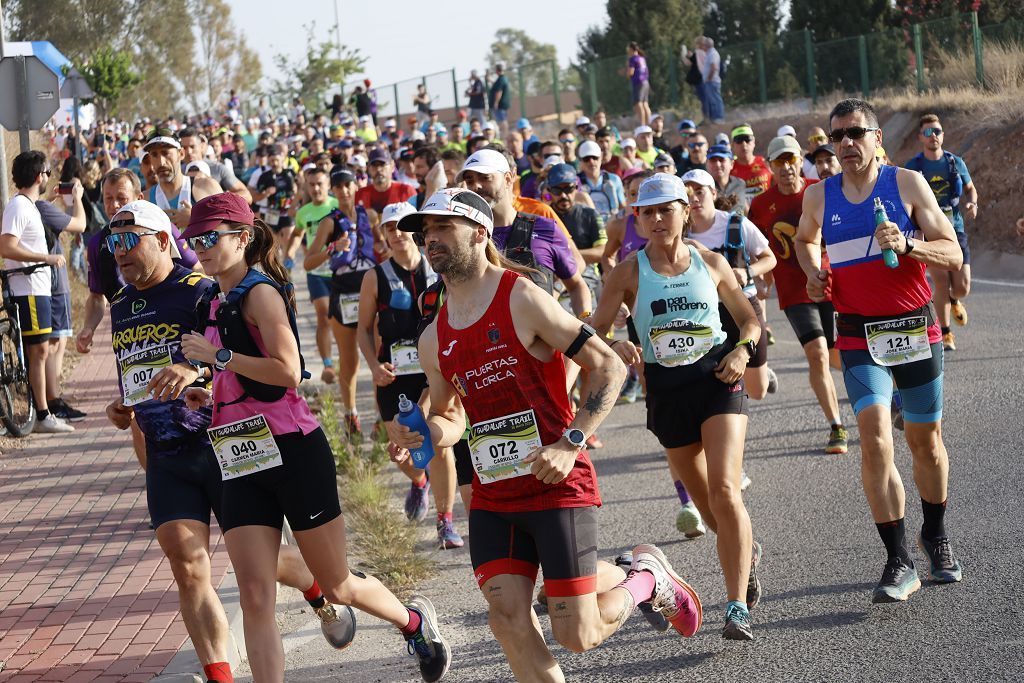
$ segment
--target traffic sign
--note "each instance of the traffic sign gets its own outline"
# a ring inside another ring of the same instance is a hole
[[[64,98],[69,98],[90,99],[96,96],[86,81],[85,77],[80,74],[76,68],[72,67],[66,73],[64,82],[60,89],[60,96]]]
[[[21,129],[25,123],[28,129],[41,129],[59,108],[59,77],[36,56],[28,56],[9,56],[0,60],[0,92],[16,95],[0,97],[0,125],[8,129],[16,130]],[[22,118],[23,113],[27,113],[26,120]]]

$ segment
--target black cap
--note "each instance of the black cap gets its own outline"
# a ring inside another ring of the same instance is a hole
[[[332,187],[338,186],[346,182],[354,182],[356,179],[354,174],[350,171],[346,169],[339,170],[332,171],[330,178]]]
[[[606,137],[613,137],[614,135],[612,131],[609,127],[602,127],[596,131],[595,135],[599,138]]]
[[[819,152],[827,152],[833,156],[837,156],[837,155],[832,144],[824,144],[819,146],[812,151],[806,154],[805,158],[812,163],[814,163],[815,159]]]
[[[525,151],[528,156],[532,156],[541,152],[542,143],[535,140],[528,145]]]

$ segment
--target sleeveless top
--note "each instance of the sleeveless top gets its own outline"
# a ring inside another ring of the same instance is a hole
[[[691,262],[687,270],[677,276],[665,276],[658,273],[652,268],[645,249],[638,252],[638,287],[633,318],[640,338],[645,363],[658,363],[649,330],[678,321],[683,321],[710,328],[712,346],[721,345],[726,339],[726,334],[723,330],[719,313],[719,299],[716,285],[703,260],[694,246],[688,245]]]
[[[872,192],[859,204],[850,203],[842,192],[842,174],[826,179],[822,231],[832,273],[832,300],[837,313],[873,317],[897,315],[927,306],[933,296],[926,278],[926,266],[920,261],[907,257],[899,257],[899,266],[891,269],[885,266],[880,248],[874,238],[875,227],[873,206],[875,197],[880,197],[889,219],[906,235],[915,239],[922,239],[920,231],[910,218],[902,202],[896,180],[897,167],[885,165],[879,168],[879,174]],[[840,350],[867,349],[866,340],[862,337],[839,336],[837,346]],[[934,343],[941,339],[938,326],[929,329],[929,342]]]
[[[441,374],[456,387],[471,426],[533,409],[541,442],[549,446],[560,440],[574,417],[568,399],[562,353],[556,350],[550,362],[542,362],[529,353],[517,336],[509,305],[511,292],[519,275],[512,271],[504,271],[493,299],[480,319],[465,329],[458,330],[449,326],[446,300],[437,315],[438,357]],[[474,472],[472,508],[500,512],[520,512],[595,506],[601,505],[595,471],[585,448],[580,452],[568,477],[558,484],[544,484],[531,474],[484,484]]]
[[[643,248],[646,244],[649,241],[639,236],[635,227],[636,216],[630,213],[626,218],[626,221],[623,242],[618,253],[618,259],[620,263],[623,260],[630,254]]]
[[[214,369],[213,382],[213,411],[211,427],[215,427],[263,414],[273,435],[282,435],[301,432],[304,436],[321,427],[304,400],[294,387],[288,388],[283,398],[274,402],[261,402],[249,397],[238,400],[245,392],[235,373],[228,369],[221,371]],[[210,324],[203,335],[218,348],[222,346],[216,324]],[[263,354],[268,354],[259,329],[255,326],[247,323],[252,338]],[[214,297],[210,307],[210,320],[216,320],[216,311],[220,304],[220,297]]]
[[[150,201],[155,204],[160,208],[166,210],[174,210],[178,209],[182,202],[193,204],[191,177],[183,174],[182,179],[182,185],[177,196],[170,199],[167,198],[159,183],[155,184],[151,191]]]
[[[375,267],[377,278],[377,328],[381,342],[378,357],[379,362],[393,362],[391,355],[391,345],[400,342],[406,342],[415,346],[418,338],[419,324],[422,317],[418,303],[420,295],[431,285],[437,281],[437,276],[428,263],[426,258],[421,256],[420,262],[414,270],[410,271],[405,269],[392,258]],[[394,306],[397,298],[406,299],[409,305],[405,308]],[[405,290],[409,296],[401,295],[401,290]]]

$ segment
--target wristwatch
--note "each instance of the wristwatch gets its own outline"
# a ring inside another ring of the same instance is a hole
[[[564,432],[563,437],[566,440],[574,447],[581,450],[586,446],[586,436],[580,429],[569,429]]]
[[[737,348],[741,347],[745,348],[748,352],[748,361],[754,357],[756,353],[756,345],[754,341],[748,337],[737,342],[735,346]]]
[[[905,249],[902,253],[902,255],[907,255],[911,253],[915,247],[915,243],[912,237],[906,237],[906,244]]]
[[[233,359],[233,351],[226,348],[216,350],[214,367],[219,371],[223,371],[226,369],[226,365]]]

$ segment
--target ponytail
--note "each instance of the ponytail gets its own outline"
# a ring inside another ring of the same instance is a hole
[[[636,41],[631,41],[627,46],[632,49],[640,56],[646,57],[644,52]]]
[[[278,259],[277,250],[277,243],[273,233],[266,223],[257,218],[252,226],[239,223],[229,223],[232,229],[246,230],[251,235],[243,255],[248,266],[257,268],[281,286],[290,284],[290,276]],[[295,305],[294,292],[290,292],[287,303],[295,311]]]

